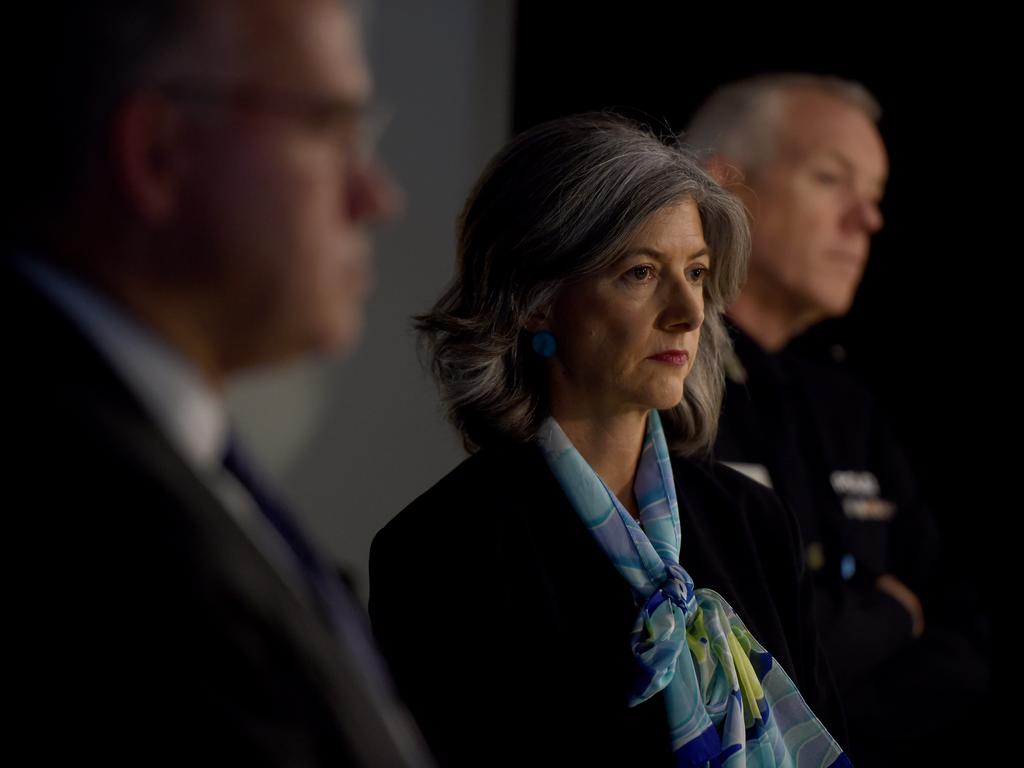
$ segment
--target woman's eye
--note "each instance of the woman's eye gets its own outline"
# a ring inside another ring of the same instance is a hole
[[[654,274],[654,270],[652,266],[648,265],[638,265],[627,270],[626,277],[632,281],[640,283],[646,282],[653,278]]]
[[[699,265],[691,269],[690,274],[691,280],[694,282],[703,282],[710,274],[710,269],[702,265]]]

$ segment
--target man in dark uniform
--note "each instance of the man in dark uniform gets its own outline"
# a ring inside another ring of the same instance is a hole
[[[707,153],[707,168],[744,201],[752,216],[752,250],[748,281],[729,313],[735,353],[727,368],[727,390],[715,456],[771,487],[794,509],[800,521],[809,569],[814,570],[822,641],[844,697],[851,734],[851,755],[862,765],[902,764],[952,752],[943,730],[967,721],[975,701],[986,690],[987,670],[970,637],[946,620],[951,579],[939,571],[939,536],[908,461],[873,399],[836,358],[811,352],[800,336],[820,321],[847,313],[866,266],[871,236],[883,226],[879,207],[888,171],[887,153],[876,126],[880,111],[875,99],[859,84],[833,78],[774,74],[732,84],[716,92],[698,111],[685,138]]]

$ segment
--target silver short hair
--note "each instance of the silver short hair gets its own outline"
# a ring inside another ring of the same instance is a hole
[[[684,136],[686,144],[702,155],[720,154],[749,174],[755,173],[771,161],[777,148],[780,129],[785,115],[785,97],[800,91],[814,91],[827,94],[860,110],[876,124],[881,118],[881,107],[873,95],[861,83],[832,76],[797,73],[776,73],[760,75],[728,84],[718,89],[697,109]]]

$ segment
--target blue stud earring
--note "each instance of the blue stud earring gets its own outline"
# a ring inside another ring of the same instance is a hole
[[[531,341],[534,352],[538,355],[544,358],[550,358],[555,354],[557,347],[556,339],[550,331],[543,330],[534,334]]]

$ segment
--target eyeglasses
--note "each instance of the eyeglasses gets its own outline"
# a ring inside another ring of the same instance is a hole
[[[202,83],[190,81],[174,81],[160,84],[156,89],[168,98],[200,104],[263,112],[296,120],[309,130],[336,140],[340,146],[352,150],[356,159],[367,163],[374,155],[381,135],[391,116],[378,106],[338,97],[313,94],[299,90],[267,88],[254,85]]]

